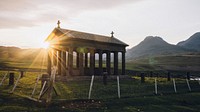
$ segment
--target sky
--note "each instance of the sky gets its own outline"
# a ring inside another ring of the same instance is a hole
[[[103,35],[110,36],[111,31],[114,31],[114,37],[128,44],[130,48],[140,43],[145,37],[150,36],[160,36],[166,41],[171,44],[176,44],[181,41],[185,40],[195,33],[200,31],[200,10],[199,3],[200,5],[200,0],[0,0],[0,46],[16,46],[22,48],[40,48],[45,39],[57,25],[57,21],[60,20],[61,24],[60,23],[61,28],[69,29],[91,33]]]

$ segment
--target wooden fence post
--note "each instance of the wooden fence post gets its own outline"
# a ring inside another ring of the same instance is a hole
[[[88,99],[92,98],[91,97],[91,93],[93,84],[94,79],[94,75],[92,75],[90,86],[89,91]]]
[[[187,72],[187,79],[190,80],[190,72]]]
[[[25,77],[24,76],[24,72],[22,71],[20,71],[21,75],[21,78]]]
[[[157,76],[155,79],[155,93],[157,96],[158,92],[157,81]]]
[[[189,91],[191,91],[191,89],[190,84],[188,79],[186,79],[186,81]]]
[[[47,74],[42,74],[41,83],[41,88],[42,88],[45,81],[46,81],[46,83],[50,82],[49,81],[50,76]],[[46,90],[47,86],[46,84],[45,88]]]
[[[118,98],[120,98],[121,97],[120,92],[120,84],[119,80],[119,76],[118,74],[117,79],[118,91]]]
[[[174,77],[172,80],[173,80],[174,90],[175,93],[177,93],[176,84]]]
[[[9,86],[12,85],[14,85],[14,73],[13,72],[9,74]]]

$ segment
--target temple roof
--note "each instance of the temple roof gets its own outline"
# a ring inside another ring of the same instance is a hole
[[[107,43],[117,44],[127,46],[129,45],[121,41],[114,37],[105,36],[101,35],[88,33],[77,31],[65,29],[59,28],[55,28],[51,34],[47,37],[46,41],[47,41],[53,40],[53,38],[57,37],[61,39],[62,37],[62,40],[66,39],[70,39],[74,38],[79,39],[88,40]]]

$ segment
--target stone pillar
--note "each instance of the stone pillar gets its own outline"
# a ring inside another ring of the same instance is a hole
[[[57,62],[58,68],[58,75],[61,75],[61,64],[62,66],[61,59],[61,51],[59,49],[58,54],[58,64]]]
[[[116,50],[114,53],[114,75],[118,75],[118,52]]]
[[[68,59],[68,67],[69,75],[73,75],[73,48],[69,48]]]
[[[89,67],[88,66],[88,53],[85,53],[85,68]]]
[[[80,75],[84,75],[83,62],[83,53],[79,53],[79,67]]]
[[[110,75],[111,74],[111,70],[110,72],[111,68],[110,70],[111,66],[110,61],[111,61],[110,56],[110,51],[107,51],[106,56],[106,64],[107,74]]]
[[[76,68],[79,68],[79,57],[80,53],[78,52],[75,53],[77,54],[76,61]]]
[[[63,51],[62,54],[62,69],[61,69],[63,77],[64,76],[66,76],[66,51]]]
[[[54,49],[53,52],[53,57],[52,55],[53,61],[53,66],[57,66],[57,50]]]
[[[102,62],[102,51],[100,49],[99,54],[99,75],[103,75],[103,71]]]
[[[95,63],[95,54],[94,49],[90,49],[90,75],[94,75]]]
[[[48,75],[51,75],[51,63],[52,65],[51,60],[51,50],[49,48],[47,56],[47,63],[48,63],[47,67],[47,71]]]
[[[66,55],[66,69],[67,69],[69,65],[68,64],[69,54],[69,50],[67,48]]]
[[[122,52],[122,75],[125,75],[125,52]]]

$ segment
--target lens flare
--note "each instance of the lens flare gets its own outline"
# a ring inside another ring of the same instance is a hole
[[[42,43],[41,47],[47,49],[48,49],[50,45],[49,42],[45,42],[43,43]]]

